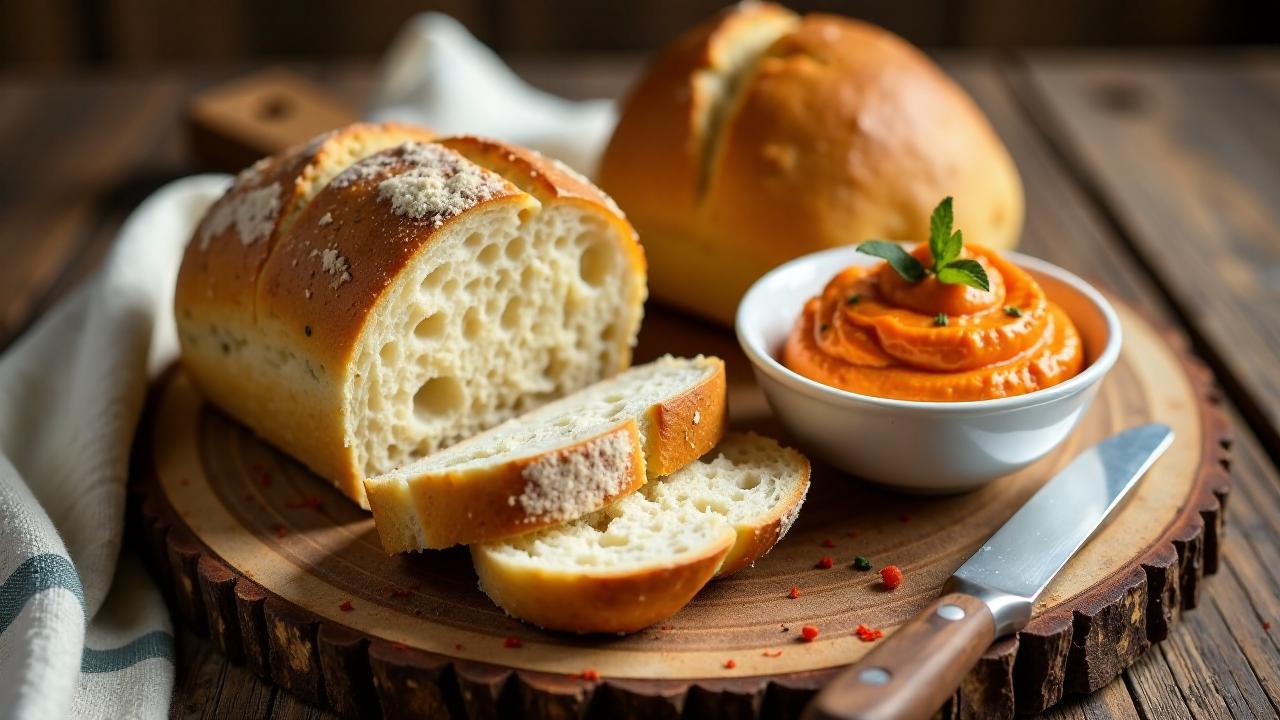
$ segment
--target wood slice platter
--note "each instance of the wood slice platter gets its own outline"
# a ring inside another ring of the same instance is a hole
[[[816,465],[811,495],[789,537],[753,568],[709,586],[684,610],[664,624],[628,637],[548,634],[507,617],[480,592],[465,548],[389,557],[380,549],[371,518],[299,465],[207,406],[180,371],[171,372],[156,386],[135,457],[135,486],[153,564],[171,590],[181,619],[209,635],[221,651],[307,700],[349,716],[562,717],[794,717],[821,682],[874,646],[853,635],[858,624],[889,632],[933,599],[950,573],[1060,466],[1085,447],[1123,428],[1157,419],[1174,427],[1177,439],[1116,516],[1049,587],[1026,631],[994,644],[946,709],[956,717],[1005,717],[1039,712],[1071,694],[1090,692],[1109,682],[1152,643],[1164,639],[1183,609],[1195,607],[1201,577],[1216,570],[1228,476],[1228,427],[1209,375],[1179,344],[1121,304],[1125,348],[1083,423],[1061,449],[1031,468],[967,495],[927,498],[896,495]],[[783,437],[729,333],[673,314],[650,311],[636,359],[662,354],[718,353],[728,361],[733,423]],[[895,591],[882,590],[876,573],[853,569],[854,555],[903,568],[906,581]],[[814,643],[800,638],[804,624],[821,629]],[[823,555],[835,559],[830,570],[817,567]]]

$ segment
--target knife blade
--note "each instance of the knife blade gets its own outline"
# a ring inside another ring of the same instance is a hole
[[[862,720],[928,718],[940,707],[994,639],[1021,630],[1030,619],[1036,599],[1071,558],[1103,524],[1173,440],[1173,431],[1166,425],[1154,423],[1123,431],[1084,451],[1043,486],[952,575],[943,588],[943,595],[861,660],[828,684],[807,707],[804,716],[808,720],[851,718]]]

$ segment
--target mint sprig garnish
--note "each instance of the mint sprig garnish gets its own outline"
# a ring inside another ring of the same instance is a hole
[[[972,259],[961,259],[959,256],[963,248],[962,230],[954,230],[953,199],[949,196],[941,201],[931,214],[929,245],[933,260],[933,267],[926,269],[920,261],[897,244],[880,240],[865,241],[858,246],[857,251],[884,259],[905,280],[912,283],[920,282],[931,272],[941,283],[966,285],[985,291],[989,290],[989,281],[983,265]]]

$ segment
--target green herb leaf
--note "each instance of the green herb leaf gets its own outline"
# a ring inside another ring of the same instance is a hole
[[[947,326],[949,321],[948,316],[944,313],[938,313],[935,317],[934,322],[935,326],[943,327]]]
[[[908,253],[899,244],[878,240],[872,240],[861,243],[857,248],[857,252],[885,259],[901,277],[909,282],[918,282],[925,277],[925,269],[918,259]]]
[[[980,263],[972,259],[960,259],[951,262],[937,271],[938,280],[943,283],[965,285],[985,291],[989,291],[989,281],[985,270]]]
[[[962,246],[962,239],[957,231],[954,235],[952,231],[954,221],[952,197],[948,196],[940,202],[931,215],[929,244],[934,261],[933,268],[935,272],[949,263],[959,257]]]
[[[872,563],[865,556],[855,556],[853,565],[856,569],[864,571],[872,569]]]
[[[1008,316],[1017,318],[1022,316],[1022,312],[1019,308],[1012,306],[1006,306],[1004,309],[1004,313]]]

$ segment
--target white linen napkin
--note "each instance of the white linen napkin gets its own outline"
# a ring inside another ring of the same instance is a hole
[[[171,304],[181,253],[200,215],[230,184],[227,175],[202,175],[179,180],[158,190],[130,215],[99,273],[60,303],[0,357],[0,635],[0,717],[40,720],[51,718],[160,718],[168,716],[174,678],[173,631],[160,595],[134,558],[121,557],[128,455],[149,380],[176,357],[177,347]],[[429,13],[412,20],[387,56],[372,111],[373,117],[410,119],[441,131],[483,134],[533,146],[590,173],[615,121],[611,104],[601,101],[572,103],[529,88],[451,18]]]

